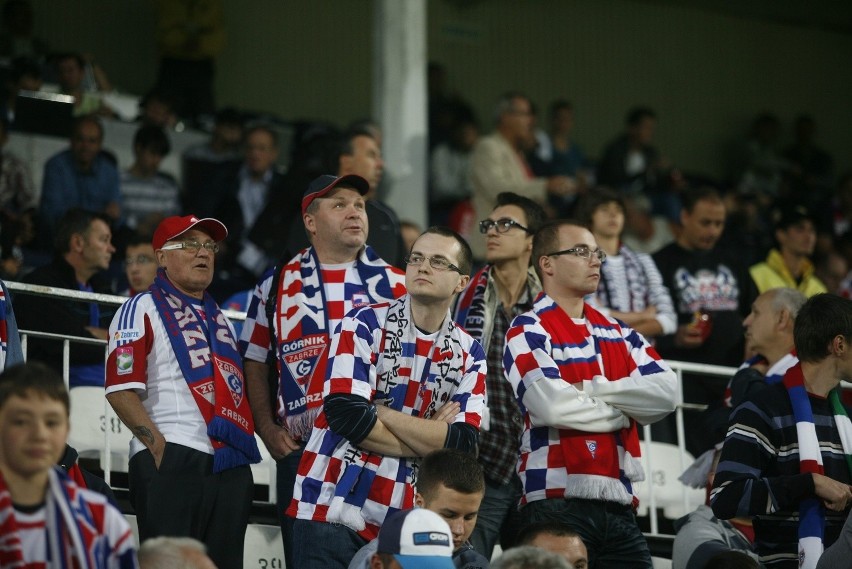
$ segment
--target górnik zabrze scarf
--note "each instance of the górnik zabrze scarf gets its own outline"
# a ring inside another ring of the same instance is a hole
[[[180,292],[167,278],[163,269],[159,269],[155,281],[149,289],[167,332],[182,373],[207,425],[207,433],[214,449],[214,473],[246,464],[258,463],[261,459],[254,435],[254,425],[248,401],[240,356],[225,317],[211,296],[205,292],[202,300],[203,314],[200,313],[197,301]],[[206,346],[210,358],[198,357]]]

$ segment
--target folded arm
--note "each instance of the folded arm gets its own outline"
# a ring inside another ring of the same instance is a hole
[[[545,426],[576,429],[591,432],[612,432],[629,426],[629,418],[620,410],[592,394],[587,393],[562,379],[557,365],[551,356],[550,338],[537,323],[530,322],[513,327],[507,335],[507,342],[504,354],[504,369],[520,403],[528,412],[533,426]]]

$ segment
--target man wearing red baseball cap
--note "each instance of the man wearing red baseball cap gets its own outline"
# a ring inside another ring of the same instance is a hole
[[[219,220],[188,215],[165,218],[156,229],[152,243],[160,269],[150,289],[131,298],[121,308],[110,325],[106,383],[107,399],[135,437],[131,440],[129,471],[131,501],[137,514],[141,540],[160,535],[192,537],[204,542],[219,569],[242,567],[244,537],[254,490],[249,464],[261,461],[254,437],[254,425],[247,398],[241,360],[232,326],[206,290],[212,280],[218,243],[227,236],[227,229]]]
[[[316,418],[322,410],[326,363],[332,334],[347,313],[356,308],[397,298],[405,293],[404,274],[384,261],[367,245],[368,225],[364,195],[370,190],[368,181],[357,175],[340,176],[323,175],[312,181],[304,194],[301,206],[303,223],[312,244],[285,264],[267,272],[254,291],[240,338],[252,410],[258,433],[278,464],[277,484],[279,521],[281,525],[287,566],[294,566],[291,559],[293,519],[283,516],[292,498],[298,464]],[[277,363],[277,406],[273,407],[267,380],[270,364]]]

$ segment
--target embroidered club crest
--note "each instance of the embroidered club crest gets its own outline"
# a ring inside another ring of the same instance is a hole
[[[244,397],[243,378],[241,370],[231,363],[216,358],[215,362],[224,379],[234,402],[235,407],[239,407]]]
[[[299,385],[304,386],[309,382],[317,363],[324,353],[327,347],[327,340],[325,334],[316,334],[303,337],[289,344],[284,346],[285,352],[283,355],[283,361],[288,368],[292,377],[296,378]]]
[[[593,440],[585,440],[585,444],[593,459],[595,458],[597,447],[597,442]]]

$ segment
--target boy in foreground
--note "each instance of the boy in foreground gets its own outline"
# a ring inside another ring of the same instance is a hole
[[[54,466],[64,451],[69,429],[69,396],[62,379],[48,367],[39,363],[25,363],[8,368],[0,376],[0,567],[23,567],[37,569],[64,566],[85,569],[137,569],[135,545],[129,525],[119,511],[112,506],[103,495],[79,487]]]

